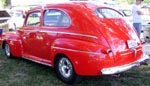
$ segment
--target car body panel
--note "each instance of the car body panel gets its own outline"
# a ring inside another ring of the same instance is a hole
[[[3,45],[6,41],[10,46],[10,47],[12,55],[16,56],[17,57],[21,57],[22,55],[22,50],[23,52],[22,48],[23,50],[22,45],[21,39],[19,35],[20,34],[18,34],[15,32],[7,32],[6,34],[4,33],[1,37],[1,43],[3,48]],[[2,42],[3,42],[3,43],[2,44]]]

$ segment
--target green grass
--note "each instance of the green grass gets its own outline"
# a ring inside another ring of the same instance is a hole
[[[0,47],[0,86],[70,86],[64,83],[58,79],[56,73],[50,67],[38,64],[24,59],[6,58],[6,57],[4,54],[4,53]],[[82,82],[72,85],[71,86],[150,86],[150,65],[146,66],[142,66],[139,68],[138,68],[122,73],[121,74],[119,77],[109,76],[88,77],[85,77],[82,81]]]

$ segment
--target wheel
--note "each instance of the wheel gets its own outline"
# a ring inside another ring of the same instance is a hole
[[[74,70],[73,66],[70,60],[65,56],[59,56],[56,60],[55,70],[59,78],[64,82],[70,84],[76,83],[80,81],[81,81],[81,76],[76,75],[75,71]]]
[[[7,44],[9,43],[5,43],[4,48],[5,55],[9,58],[12,57],[12,56],[9,45]]]

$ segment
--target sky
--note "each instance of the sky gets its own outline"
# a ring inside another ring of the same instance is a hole
[[[37,5],[41,4],[52,3],[56,3],[69,2],[69,0],[15,0],[11,0],[12,7],[13,6],[26,5],[36,5],[39,4]],[[70,0],[71,1],[93,1],[101,3],[108,2],[113,3],[111,1],[113,0]]]

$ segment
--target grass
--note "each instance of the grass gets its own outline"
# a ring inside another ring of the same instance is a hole
[[[150,86],[150,65],[146,66],[142,66],[138,68],[122,73],[121,74],[119,77],[109,76],[88,77],[85,77],[82,81],[82,82],[72,85],[68,85],[64,83],[58,79],[56,74],[50,67],[41,65],[24,59],[6,58],[6,55],[5,57],[4,53],[0,47],[0,86]]]

